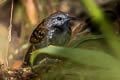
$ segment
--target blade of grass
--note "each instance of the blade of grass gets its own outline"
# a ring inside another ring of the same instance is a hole
[[[115,58],[111,56],[106,53],[98,51],[88,50],[76,48],[77,49],[69,48],[57,47],[49,46],[49,47],[37,50],[38,51],[33,52],[30,60],[31,64],[34,64],[34,61],[39,54],[41,54],[45,53],[51,55],[57,56],[64,57],[73,61],[77,62],[77,63],[86,65],[91,66],[105,68],[114,68],[118,69],[119,67],[119,63]]]
[[[103,12],[102,9],[100,9],[98,5],[92,0],[81,0],[85,6],[88,10],[89,15],[90,15],[97,24],[99,24],[102,34],[103,33],[107,40],[110,46],[113,50],[118,58],[120,58],[120,54],[118,53],[120,53],[119,48],[120,50],[120,45],[119,40],[115,33],[114,33],[112,28],[113,26],[105,17]]]
[[[87,35],[89,36],[85,36],[77,39],[70,44],[69,47],[74,48],[78,48],[82,43],[92,40],[97,40],[104,39],[103,35]]]

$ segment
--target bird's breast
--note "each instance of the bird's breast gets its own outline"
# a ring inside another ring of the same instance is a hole
[[[47,44],[50,45],[64,46],[64,44],[66,44],[69,40],[71,36],[71,33],[70,35],[68,30],[62,30],[61,32],[61,29],[57,28],[49,31],[48,30],[47,40]]]

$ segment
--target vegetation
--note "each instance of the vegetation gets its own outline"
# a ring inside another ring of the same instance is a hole
[[[0,42],[1,46],[0,47],[0,59],[1,65],[0,74],[0,78],[1,80],[5,80],[4,76],[5,77],[10,79],[9,80],[45,80],[119,80],[120,69],[120,54],[119,47],[120,49],[119,34],[120,27],[119,25],[120,21],[119,20],[120,13],[119,12],[120,1],[118,0],[110,0],[106,1],[98,0],[75,0],[77,1],[71,0],[20,0],[16,1],[14,0],[10,1],[6,1],[2,0],[4,1],[0,1],[0,7],[1,7],[0,11],[3,16],[3,21],[1,16],[0,19],[0,23],[1,21],[0,28],[0,35],[2,35]],[[29,42],[28,42],[30,34],[35,26],[44,18],[57,10],[61,10],[70,14],[78,17],[78,20],[74,22],[71,22],[72,28],[72,36],[71,40],[68,45],[62,47],[51,45],[47,47],[43,48],[42,48],[31,53],[32,54],[30,58],[31,66],[26,67],[21,69],[21,65],[25,54],[29,45]],[[10,19],[9,18],[4,16],[3,11],[6,7],[4,6],[10,6],[12,7],[4,12],[8,12],[5,14],[11,14]],[[3,67],[2,64],[7,65]],[[4,49],[3,51],[2,45],[3,45]],[[17,76],[19,77],[14,77]]]

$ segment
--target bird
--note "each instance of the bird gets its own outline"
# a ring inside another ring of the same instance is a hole
[[[69,22],[70,20],[74,20],[75,18],[76,17],[72,17],[67,14],[68,13],[61,12],[57,12],[55,13],[54,13],[49,16],[42,21],[34,30],[30,38],[30,43],[34,45],[39,48],[42,47],[44,47],[50,45],[55,45],[62,46],[66,44],[68,44],[66,43],[70,40],[71,34],[71,28]]]
[[[39,24],[38,25],[33,31],[30,37],[29,43],[30,41],[31,46],[28,50],[25,56],[24,63],[31,64],[29,63],[30,59],[30,53],[35,50],[46,47],[50,45],[59,46],[65,46],[69,41],[71,37],[72,32],[71,28],[70,23],[71,20],[75,20],[77,18],[72,16],[71,16],[68,14],[64,12],[59,11],[54,13],[42,20],[43,21]]]

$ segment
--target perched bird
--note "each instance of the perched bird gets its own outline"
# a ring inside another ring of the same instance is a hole
[[[55,13],[54,13],[42,21],[34,30],[30,38],[30,43],[34,45],[39,48],[44,47],[50,45],[55,45],[62,46],[66,44],[70,39],[71,35],[71,28],[69,24],[69,21],[75,19],[74,17],[71,17],[67,14],[63,12],[57,12]]]
[[[71,37],[71,33],[72,33],[71,29],[70,24],[69,25],[70,20],[74,20],[75,18],[76,17],[72,17],[67,14],[68,13],[61,12],[57,12],[52,14],[46,18],[34,29],[30,38],[30,42],[32,45],[29,49],[25,57],[25,61],[24,62],[28,63],[28,62],[30,58],[30,52],[32,52],[34,50],[45,47],[49,45],[64,46],[68,43]]]

